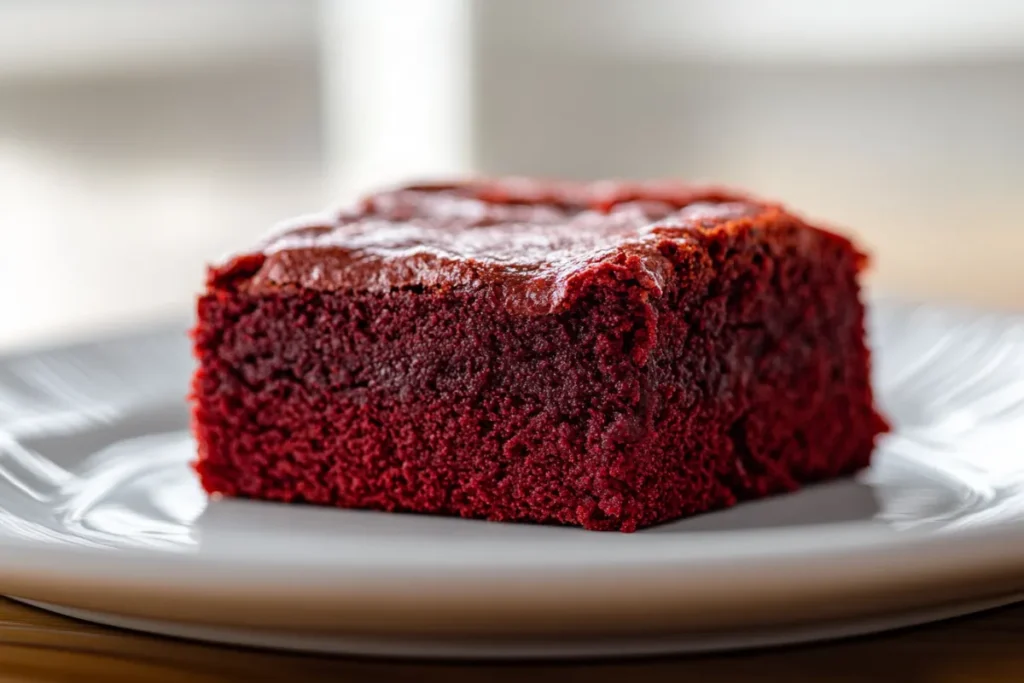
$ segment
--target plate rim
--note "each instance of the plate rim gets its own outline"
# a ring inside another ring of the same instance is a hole
[[[336,636],[210,627],[123,617],[117,614],[92,612],[9,596],[14,601],[82,621],[186,640],[252,648],[270,648],[310,654],[325,654],[355,656],[469,660],[597,658],[691,654],[768,648],[842,639],[907,628],[1009,606],[1024,601],[1024,592],[990,599],[930,607],[915,611],[854,620],[709,634],[694,633],[681,636],[646,637],[630,640],[566,642],[547,640],[535,641],[516,641],[502,640],[480,644],[469,644],[457,640],[407,641],[392,639],[340,638]]]

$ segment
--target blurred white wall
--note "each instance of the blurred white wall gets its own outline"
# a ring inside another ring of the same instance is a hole
[[[0,3],[0,238],[0,349],[172,316],[187,318],[207,261],[252,242],[276,221],[383,182],[472,171],[574,176],[682,176],[745,185],[851,229],[876,252],[875,286],[909,294],[1024,308],[1024,283],[1016,264],[1024,253],[1024,63],[1024,3],[1008,0],[837,0],[826,3],[809,0],[514,0],[8,0]]]
[[[323,143],[315,3],[266,0],[178,1],[126,0],[19,2],[0,3],[0,231],[4,246],[0,253],[0,348],[50,340],[171,317],[187,319],[193,296],[203,281],[204,263],[254,239],[279,217],[308,210],[322,202]]]
[[[327,163],[326,171],[331,187],[341,194],[360,193],[381,184],[409,178],[464,175],[473,169],[472,3],[465,0],[372,0],[328,0],[322,3],[319,20]]]
[[[92,76],[134,72],[138,74],[206,68],[230,63],[247,64],[303,53],[316,41],[317,2],[309,0],[104,0],[4,0],[0,5],[0,77],[32,79],[60,76]]]
[[[516,0],[512,2],[479,2],[476,7],[486,15],[487,42],[564,53],[598,53],[607,58],[635,58],[665,61],[694,60],[766,63],[848,63],[852,61],[889,64],[896,62],[991,58],[1019,56],[1024,36],[1024,4],[1016,0],[772,0],[606,0]]]

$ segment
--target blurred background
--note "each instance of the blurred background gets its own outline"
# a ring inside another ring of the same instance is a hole
[[[280,219],[350,199],[366,188],[403,179],[468,173],[549,175],[583,178],[673,176],[749,187],[853,232],[876,254],[871,286],[878,291],[1024,310],[1024,52],[1024,2],[1013,0],[173,0],[0,0],[0,348],[12,348],[188,315],[206,263],[252,242]]]

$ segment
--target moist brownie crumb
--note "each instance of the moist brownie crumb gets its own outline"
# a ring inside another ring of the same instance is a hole
[[[351,209],[289,225],[256,249],[210,269],[193,336],[199,364],[192,391],[200,479],[209,493],[338,506],[559,524],[627,531],[848,474],[868,465],[875,440],[887,427],[874,408],[857,277],[867,260],[847,238],[809,225],[780,206],[732,192],[664,182],[636,184],[545,182],[506,180],[411,186],[372,195]]]

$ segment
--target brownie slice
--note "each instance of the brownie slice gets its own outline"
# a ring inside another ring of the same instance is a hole
[[[867,258],[842,236],[809,225],[781,207],[735,193],[674,184],[546,183],[507,180],[403,188],[374,195],[352,210],[292,224],[257,249],[211,269],[193,335],[199,368],[193,380],[194,429],[200,450],[196,470],[209,493],[334,506],[576,525],[589,529],[627,531],[852,473],[868,465],[876,438],[887,426],[874,407],[857,277]]]

